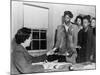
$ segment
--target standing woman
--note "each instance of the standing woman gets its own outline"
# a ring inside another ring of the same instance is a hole
[[[78,29],[77,32],[77,36],[78,36],[78,32],[82,29],[84,28],[82,27],[83,21],[83,17],[80,15],[78,15],[75,20],[74,22],[76,26],[77,24]],[[80,48],[77,44],[77,49],[76,47],[77,53],[77,57],[76,62],[79,62],[80,58]],[[78,37],[77,38],[77,43],[78,41]]]
[[[78,27],[78,33],[83,27],[82,28],[83,20],[83,19],[81,15],[78,15],[75,20],[75,23]]]
[[[92,43],[93,39],[91,38],[93,37],[92,34],[92,29],[90,27],[90,17],[91,16],[87,15],[83,17],[83,29],[79,31],[78,36],[78,44],[81,48],[79,52],[79,58],[80,56],[79,60],[80,64],[82,62],[90,62],[91,61],[90,56],[91,58],[92,48],[93,48]]]
[[[91,25],[93,33],[93,38],[92,36],[93,40],[92,45],[93,47],[92,51],[91,60],[94,62],[96,62],[96,18],[94,16],[91,20]]]
[[[34,65],[33,67],[32,63],[34,59],[35,58],[30,55],[29,54],[27,50],[25,48],[30,45],[31,35],[31,33],[29,29],[27,28],[21,28],[23,29],[19,29],[15,36],[15,37],[12,42],[12,50],[13,50],[11,54],[11,74],[24,74],[38,72],[43,72],[44,69],[42,65]]]
[[[94,16],[91,20],[91,26],[93,29],[93,33],[96,37],[96,18]]]

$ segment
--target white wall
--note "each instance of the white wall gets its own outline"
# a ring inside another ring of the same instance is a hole
[[[48,28],[48,9],[37,6],[33,5],[30,5],[24,4],[24,26],[30,28],[37,29],[44,28]]]
[[[11,6],[12,11],[12,15],[11,19],[12,17],[11,26],[11,31],[12,29],[11,33],[12,31],[11,37],[14,38],[15,33],[16,35],[17,30],[21,28],[23,25],[23,7],[22,2],[12,1],[12,8]]]

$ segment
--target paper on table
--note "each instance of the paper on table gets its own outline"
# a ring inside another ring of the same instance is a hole
[[[61,63],[55,62],[57,63],[53,62],[49,62],[44,64],[43,63],[44,69],[59,69],[64,68],[64,66],[68,67],[72,65],[71,63]]]
[[[76,64],[71,67],[72,70],[86,70],[95,69],[96,67],[95,63],[92,63],[87,65],[81,64]]]

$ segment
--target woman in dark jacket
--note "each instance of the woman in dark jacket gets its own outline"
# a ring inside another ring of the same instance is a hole
[[[27,46],[29,46],[31,38],[31,31],[30,33],[29,29],[25,28],[21,28],[23,29],[18,30],[17,35],[16,33],[15,37],[12,42],[12,50],[13,50],[11,54],[11,74],[24,74],[38,72],[44,72],[44,69],[42,65],[34,65],[33,67],[32,62],[33,62],[35,58],[30,55],[29,54],[27,50],[24,48]]]
[[[96,62],[96,18],[94,16],[91,20],[91,26],[93,34],[93,44],[92,42],[93,47],[92,51],[91,60],[94,62]]]
[[[78,15],[75,20],[75,24],[76,24],[78,28],[77,35],[78,36],[78,34],[81,29],[83,29],[83,25],[82,27],[83,23],[83,17],[80,15]],[[80,51],[78,47],[78,45],[76,49],[77,51],[77,57],[76,62],[79,62],[80,58]],[[78,38],[77,36],[77,41],[78,43]]]
[[[78,44],[81,48],[79,51],[79,56],[78,54],[79,60],[78,62],[80,63],[83,62],[88,62],[89,61],[90,63],[91,58],[90,60],[91,54],[92,48],[93,48],[92,44],[93,38],[91,37],[93,37],[92,33],[92,29],[89,27],[90,23],[90,17],[91,16],[87,15],[83,17],[83,29],[79,31],[78,36]]]

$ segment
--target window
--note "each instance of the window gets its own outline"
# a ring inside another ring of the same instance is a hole
[[[24,20],[24,27],[27,27],[33,30],[31,30],[32,34],[32,39],[29,47],[27,47],[27,50],[46,50],[47,48],[47,35],[48,23],[48,19],[49,15],[48,17],[49,9],[49,8],[38,5],[33,4],[29,3],[25,3],[27,2],[23,3],[24,4],[23,8],[24,10],[23,11],[24,15],[23,13],[24,18],[23,22]]]
[[[33,29],[32,31],[31,29],[32,35],[32,40],[29,47],[26,47],[28,51],[29,50],[46,50],[47,48],[47,35],[46,37],[47,30],[45,30]]]

